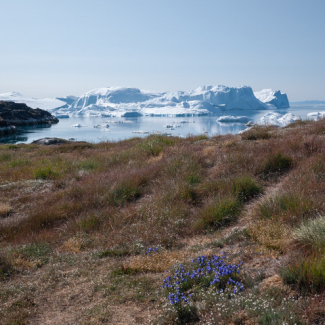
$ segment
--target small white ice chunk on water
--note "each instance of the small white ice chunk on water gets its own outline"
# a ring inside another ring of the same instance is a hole
[[[71,127],[75,127],[79,128],[82,127],[86,127],[86,125],[77,124],[73,124],[72,126],[71,124]]]
[[[231,116],[222,116],[217,119],[217,122],[222,123],[245,123],[249,122],[249,118],[245,116],[237,116],[239,117]]]

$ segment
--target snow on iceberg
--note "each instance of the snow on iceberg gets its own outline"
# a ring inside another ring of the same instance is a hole
[[[52,112],[50,111],[55,108],[60,107],[66,104],[66,103],[60,100],[56,99],[49,98],[39,99],[26,97],[21,94],[17,92],[10,92],[8,93],[4,93],[0,94],[0,101],[11,101],[17,103],[24,103],[28,106],[34,109],[38,108]]]
[[[156,92],[142,91],[136,88],[112,87],[95,89],[86,93],[78,98],[68,107],[62,107],[55,112],[58,114],[68,114],[71,116],[103,116],[104,113],[107,116],[140,116],[144,115],[155,116],[163,116],[167,115],[184,116],[198,115],[219,114],[226,110],[264,109],[268,109],[268,106],[260,101],[255,97],[251,87],[245,86],[236,88],[223,86],[202,86],[194,90],[188,91],[166,92]]]
[[[254,96],[255,95],[257,99],[271,107],[280,108],[289,108],[289,102],[286,94],[282,94],[280,90],[265,89],[263,90],[258,92],[254,92]]]
[[[287,125],[296,121],[300,121],[301,119],[302,118],[291,113],[288,113],[282,116],[282,117],[278,119],[279,122],[285,125]]]
[[[291,113],[288,113],[283,115],[279,113],[273,112],[269,112],[271,113],[267,113],[259,120],[258,124],[277,125],[287,125],[296,121],[301,120],[301,117],[295,115]]]
[[[249,118],[245,116],[222,116],[217,119],[217,122],[222,123],[247,123],[249,122]]]
[[[277,119],[281,117],[282,115],[282,114],[275,112],[271,112],[264,114],[260,119],[260,123],[258,124],[273,124],[277,125],[278,123]]]

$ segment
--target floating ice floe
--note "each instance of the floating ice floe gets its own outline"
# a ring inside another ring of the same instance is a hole
[[[105,123],[103,124],[95,125],[94,128],[109,128],[109,124]]]
[[[222,116],[217,119],[218,124],[219,123],[245,123],[249,122],[249,118],[245,116]]]
[[[72,126],[71,124],[71,127],[75,127],[79,128],[82,127],[86,127],[86,125],[77,124],[73,124]]]
[[[306,115],[310,118],[312,118],[318,120],[318,119],[323,118],[325,117],[325,111],[321,111],[323,112],[311,112]]]
[[[138,131],[132,131],[132,133],[145,134],[149,134],[149,131],[144,131],[140,130]]]

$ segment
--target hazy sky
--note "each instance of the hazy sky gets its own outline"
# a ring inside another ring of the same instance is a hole
[[[325,0],[317,0],[140,0],[0,0],[1,15],[0,24],[0,93],[17,91],[27,96],[38,97],[53,97],[69,95],[79,95],[94,88],[112,86],[125,86],[158,91],[179,90],[189,90],[205,84],[234,86],[249,85],[256,91],[266,88],[278,89],[287,93],[291,101],[310,99],[325,100]]]

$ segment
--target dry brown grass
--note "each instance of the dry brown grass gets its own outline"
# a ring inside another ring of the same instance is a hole
[[[189,252],[204,252],[211,247],[211,254],[220,254],[215,229],[218,224],[217,216],[221,214],[233,222],[222,222],[223,227],[233,227],[237,220],[254,220],[248,230],[255,243],[247,239],[224,244],[227,252],[236,254],[235,258],[259,264],[258,247],[276,253],[267,255],[269,262],[294,248],[286,242],[293,230],[304,220],[325,212],[324,200],[325,188],[325,119],[281,129],[268,128],[255,131],[249,142],[246,136],[191,137],[185,139],[162,137],[139,138],[113,143],[108,142],[97,144],[78,143],[59,146],[45,147],[30,145],[0,146],[0,209],[11,212],[4,214],[9,217],[0,219],[0,253],[7,256],[12,248],[17,249],[14,267],[23,271],[14,275],[18,281],[25,281],[23,273],[35,281],[37,272],[44,275],[42,286],[39,282],[35,292],[50,295],[82,278],[77,291],[96,276],[95,270],[100,270],[101,278],[97,279],[106,297],[91,289],[86,298],[101,303],[103,299],[119,301],[121,308],[130,301],[138,303],[144,301],[145,308],[153,309],[160,297],[155,296],[156,288],[147,290],[146,296],[137,296],[136,290],[130,295],[134,284],[144,271],[146,276],[157,277],[168,268],[191,257]],[[261,185],[258,192],[265,196],[256,200],[257,192],[249,196],[240,194],[232,185],[246,177]],[[137,275],[124,274],[113,278],[108,277],[117,265],[140,271]],[[208,222],[200,230],[200,237],[209,239],[193,245],[189,251],[188,246],[198,231],[197,225],[202,218]],[[160,245],[163,251],[148,256],[144,254],[145,248]],[[221,212],[215,207],[211,210],[212,201],[224,202],[230,198],[233,204],[219,206]],[[50,249],[39,258],[39,248],[45,245]],[[5,302],[16,294],[11,292],[6,296],[0,296],[1,302]],[[289,158],[284,168],[276,164],[283,161],[282,157]],[[272,199],[267,190],[271,188],[278,188]],[[98,257],[102,251],[113,252],[105,257]],[[246,207],[249,203],[251,208],[248,217]],[[234,216],[229,206],[237,208]]]
[[[150,254],[152,255],[139,256],[135,256],[131,257],[129,261],[124,265],[127,267],[136,270],[144,272],[154,272],[159,273],[165,271],[175,264],[179,264],[186,261],[190,255],[190,252],[183,250],[179,251],[166,251],[155,253]]]
[[[8,204],[4,203],[0,203],[0,218],[4,218],[9,216],[12,211],[12,207]]]
[[[286,226],[281,222],[272,219],[270,220],[261,220],[256,222],[252,224],[248,227],[248,231],[251,237],[256,241],[267,248],[281,251],[285,251],[288,246],[288,239],[290,239],[290,228]]]

